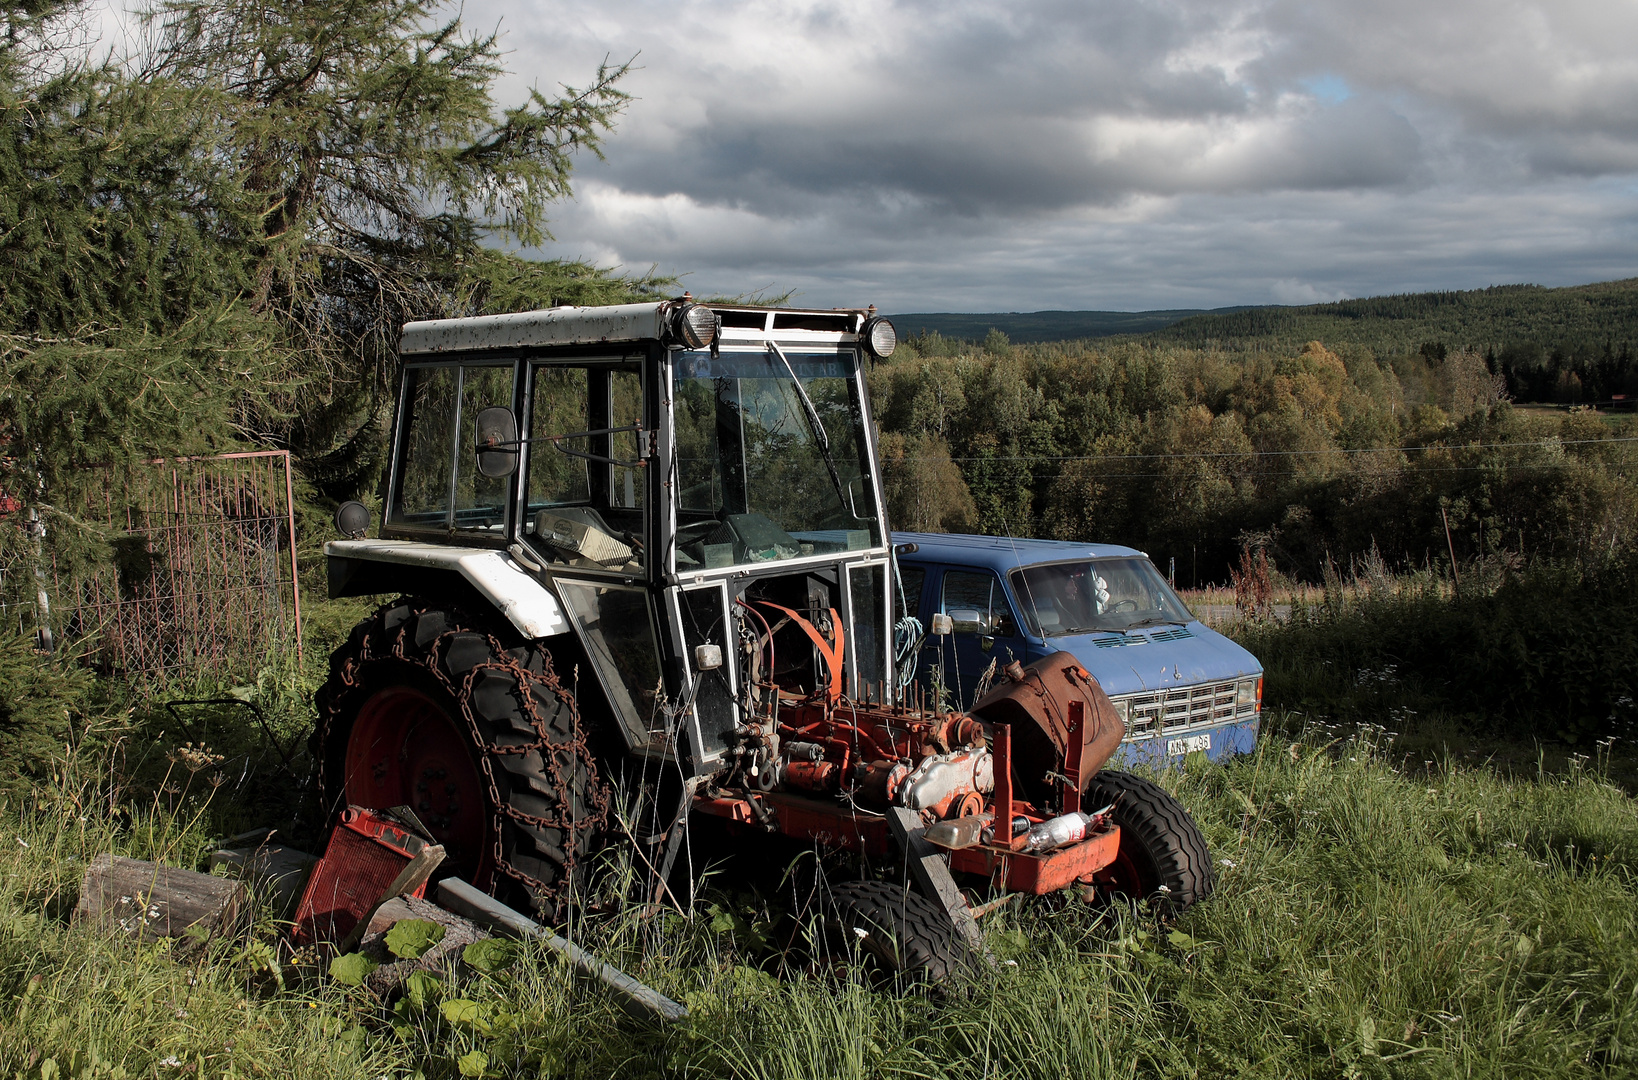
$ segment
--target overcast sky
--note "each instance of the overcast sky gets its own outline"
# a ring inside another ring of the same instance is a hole
[[[1125,310],[1320,301],[1352,296],[1521,282],[1572,284],[1638,275],[1638,0],[1042,0],[1035,2],[948,0],[465,0],[468,26],[501,29],[513,71],[500,96],[515,102],[529,83],[584,85],[602,58],[638,59],[624,86],[635,97],[599,162],[587,155],[577,165],[576,200],[559,208],[547,254],[678,273],[696,295],[793,290],[807,306],[876,304],[887,311]]]

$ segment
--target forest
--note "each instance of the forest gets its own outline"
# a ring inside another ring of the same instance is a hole
[[[894,520],[898,527],[1128,543],[1145,550],[1183,586],[1225,581],[1242,545],[1266,548],[1283,569],[1305,580],[1320,581],[1328,559],[1346,566],[1351,556],[1374,551],[1400,570],[1474,559],[1600,561],[1629,544],[1638,501],[1632,482],[1633,416],[1581,407],[1537,408],[1513,404],[1506,379],[1477,348],[1387,351],[1345,341],[1225,349],[1151,340],[1013,344],[995,331],[981,344],[917,335],[871,377]]]

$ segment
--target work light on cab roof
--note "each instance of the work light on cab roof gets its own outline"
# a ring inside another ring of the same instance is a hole
[[[706,305],[689,303],[677,310],[674,326],[677,337],[692,349],[708,348],[716,337],[718,328],[718,316]]]
[[[880,316],[867,320],[861,336],[867,350],[877,359],[885,359],[891,355],[896,348],[897,340],[895,326],[887,319]]]

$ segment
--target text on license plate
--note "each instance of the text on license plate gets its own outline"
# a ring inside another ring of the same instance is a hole
[[[1203,734],[1167,740],[1167,756],[1181,756],[1194,752],[1205,752],[1210,750],[1210,733]]]

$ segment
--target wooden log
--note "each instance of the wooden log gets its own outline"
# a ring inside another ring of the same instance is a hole
[[[488,930],[427,900],[406,896],[396,896],[380,904],[364,926],[358,951],[381,965],[366,977],[365,985],[384,998],[390,997],[417,970],[451,977],[460,965],[462,949],[476,941],[491,936]],[[427,920],[445,928],[444,938],[416,959],[401,959],[390,953],[386,941],[387,934],[398,922],[411,919]]]
[[[95,857],[84,875],[75,918],[142,936],[146,940],[180,936],[191,927],[196,927],[207,936],[234,930],[245,908],[245,891],[241,882],[105,853]]]

